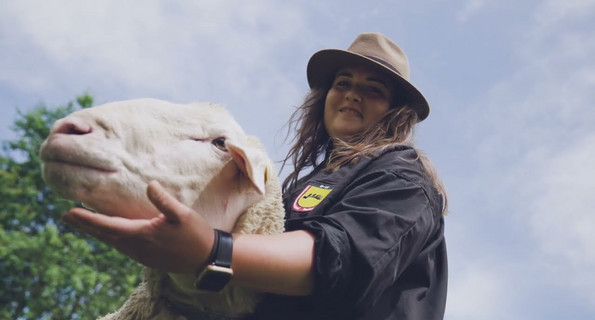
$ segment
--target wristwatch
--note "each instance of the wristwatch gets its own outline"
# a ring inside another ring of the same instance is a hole
[[[213,246],[210,254],[207,260],[208,265],[199,272],[195,282],[196,289],[216,292],[221,291],[231,279],[233,275],[233,271],[231,268],[233,245],[233,239],[230,233],[216,229],[214,229],[215,235]]]

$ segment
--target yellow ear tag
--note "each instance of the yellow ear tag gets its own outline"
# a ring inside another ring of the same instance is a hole
[[[268,165],[265,169],[264,176],[264,180],[266,184],[269,180],[269,169]]]

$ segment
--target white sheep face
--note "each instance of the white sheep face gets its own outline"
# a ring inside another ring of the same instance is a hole
[[[181,105],[153,99],[139,99],[111,103],[75,112],[55,123],[48,138],[41,147],[40,154],[43,164],[43,177],[50,187],[65,198],[80,201],[101,213],[132,218],[149,218],[159,214],[146,198],[146,188],[149,181],[157,180],[174,196],[206,217],[213,227],[230,231],[241,212],[262,197],[268,164],[263,150],[249,146],[247,137],[241,128],[222,107],[206,103],[190,105]]]

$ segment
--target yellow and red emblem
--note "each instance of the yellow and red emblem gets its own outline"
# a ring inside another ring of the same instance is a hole
[[[322,200],[333,190],[328,186],[324,185],[316,186],[308,185],[299,195],[294,202],[292,210],[300,212],[304,212],[313,210],[316,206],[322,202]]]

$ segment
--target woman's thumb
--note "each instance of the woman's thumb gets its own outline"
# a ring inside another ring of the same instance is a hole
[[[192,210],[180,202],[165,190],[157,181],[154,180],[149,182],[147,189],[147,195],[152,203],[153,203],[160,212],[164,214],[168,222],[175,223],[180,223],[182,216]]]

